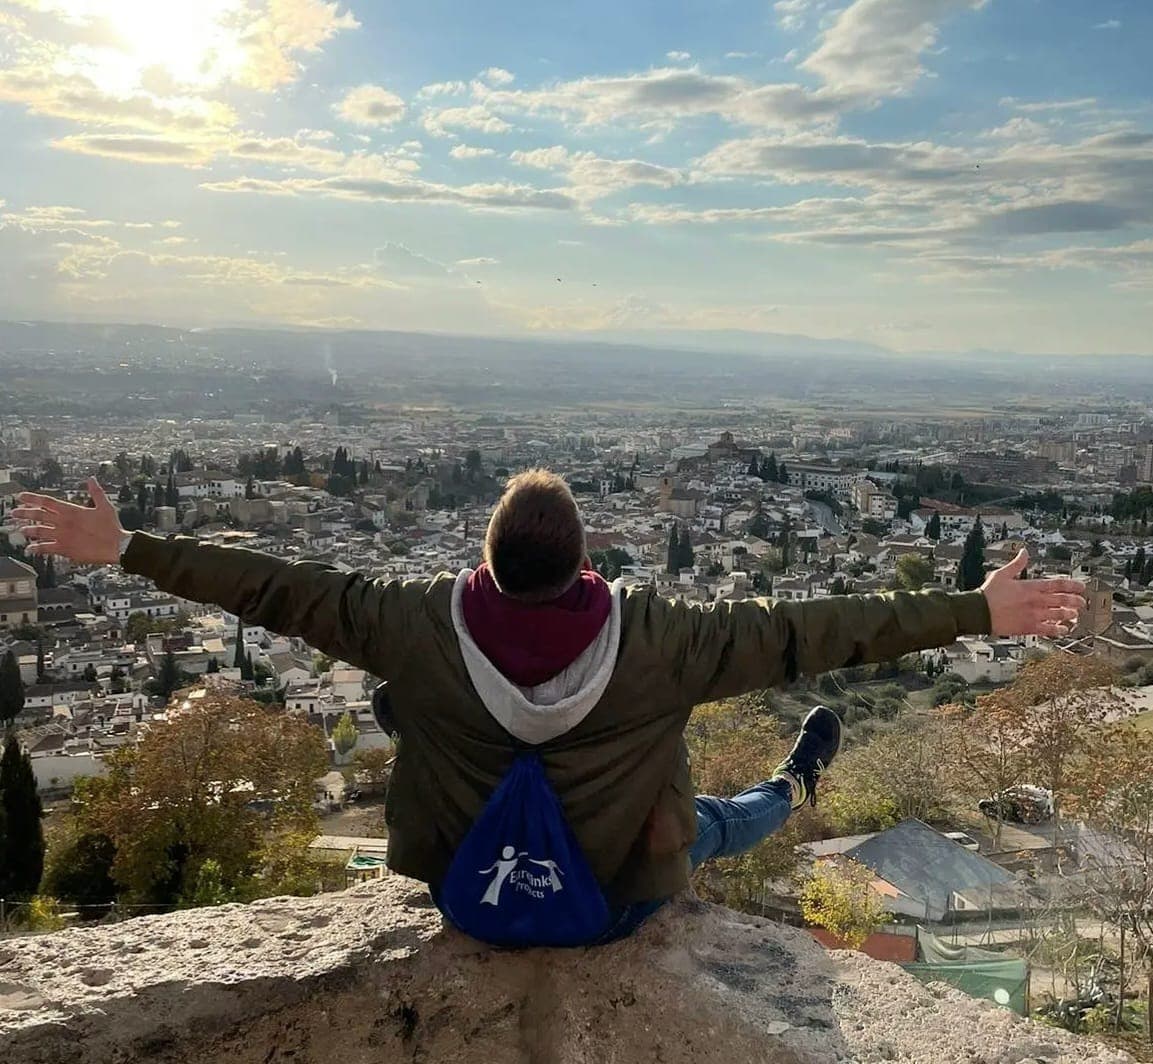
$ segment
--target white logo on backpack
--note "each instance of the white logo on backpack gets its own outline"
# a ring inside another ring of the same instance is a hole
[[[551,859],[539,860],[528,857],[527,851],[517,852],[513,846],[505,846],[499,859],[489,868],[477,872],[482,876],[493,874],[492,878],[480,903],[499,906],[504,886],[509,883],[511,888],[539,900],[546,897],[545,890],[551,888],[553,895],[564,889],[561,880],[564,871]],[[543,874],[535,874],[531,871],[519,868],[521,858],[527,858],[527,863],[545,869]]]

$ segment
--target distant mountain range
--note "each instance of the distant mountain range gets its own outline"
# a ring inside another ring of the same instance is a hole
[[[230,379],[233,395],[241,377],[266,390],[269,374],[287,374],[279,393],[310,387],[329,398],[410,401],[421,397],[463,405],[666,401],[677,403],[764,401],[774,396],[836,408],[848,400],[878,410],[908,408],[931,411],[942,404],[959,408],[971,399],[985,409],[1029,399],[1153,401],[1153,357],[1132,355],[1028,355],[990,351],[908,354],[857,341],[736,330],[628,331],[598,334],[485,337],[388,331],[231,328],[185,330],[152,325],[0,322],[0,362],[24,390],[50,391],[38,378],[45,364],[68,365],[70,380],[54,375],[57,387],[80,389],[82,377],[97,375],[105,388],[127,372],[136,376],[129,386],[159,397],[213,390]]]

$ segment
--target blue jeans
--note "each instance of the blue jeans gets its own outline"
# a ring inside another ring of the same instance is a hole
[[[739,855],[751,849],[784,826],[791,812],[791,792],[787,780],[775,778],[756,785],[729,799],[700,795],[696,796],[697,840],[690,849],[690,861],[693,871],[709,859]],[[662,900],[637,903],[625,907],[615,914],[610,928],[600,940],[599,945],[631,935],[646,920],[666,904],[667,898]]]

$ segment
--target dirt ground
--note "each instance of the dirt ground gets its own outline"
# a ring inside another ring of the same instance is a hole
[[[348,804],[341,811],[323,816],[320,827],[323,834],[379,838],[387,837],[387,830],[384,820],[384,797],[376,797]]]

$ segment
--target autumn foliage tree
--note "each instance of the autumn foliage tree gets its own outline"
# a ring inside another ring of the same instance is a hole
[[[847,948],[856,949],[872,934],[893,918],[883,907],[882,899],[873,888],[874,875],[871,870],[857,862],[846,859],[817,861],[802,882],[799,899],[802,913],[807,923],[825,929]]]
[[[941,711],[951,730],[950,755],[960,781],[968,780],[972,797],[988,797],[1017,784],[1030,783],[1052,791],[1054,803],[1054,830],[1058,830],[1063,813],[1088,810],[1101,800],[1105,785],[1098,769],[1112,740],[1106,724],[1120,715],[1123,706],[1113,687],[1115,675],[1111,666],[1101,659],[1056,652],[1023,664],[1012,684],[977,698],[974,708],[947,706]]]
[[[299,717],[275,711],[251,701],[210,694],[199,703],[151,726],[138,746],[121,748],[106,758],[107,775],[77,781],[76,813],[82,833],[108,837],[115,851],[111,874],[121,892],[136,900],[167,905],[195,895],[201,867],[210,859],[216,861],[223,890],[262,894],[270,839],[315,833],[314,781],[326,771],[328,761],[322,732]]]
[[[781,735],[778,719],[766,711],[757,696],[745,696],[696,707],[686,731],[696,791],[728,798],[771,776],[791,745],[789,740]],[[816,836],[813,814],[808,808],[794,813],[783,830],[769,837],[748,853],[707,863],[695,878],[699,893],[738,909],[756,911],[766,881],[789,875],[797,865],[796,844]]]

